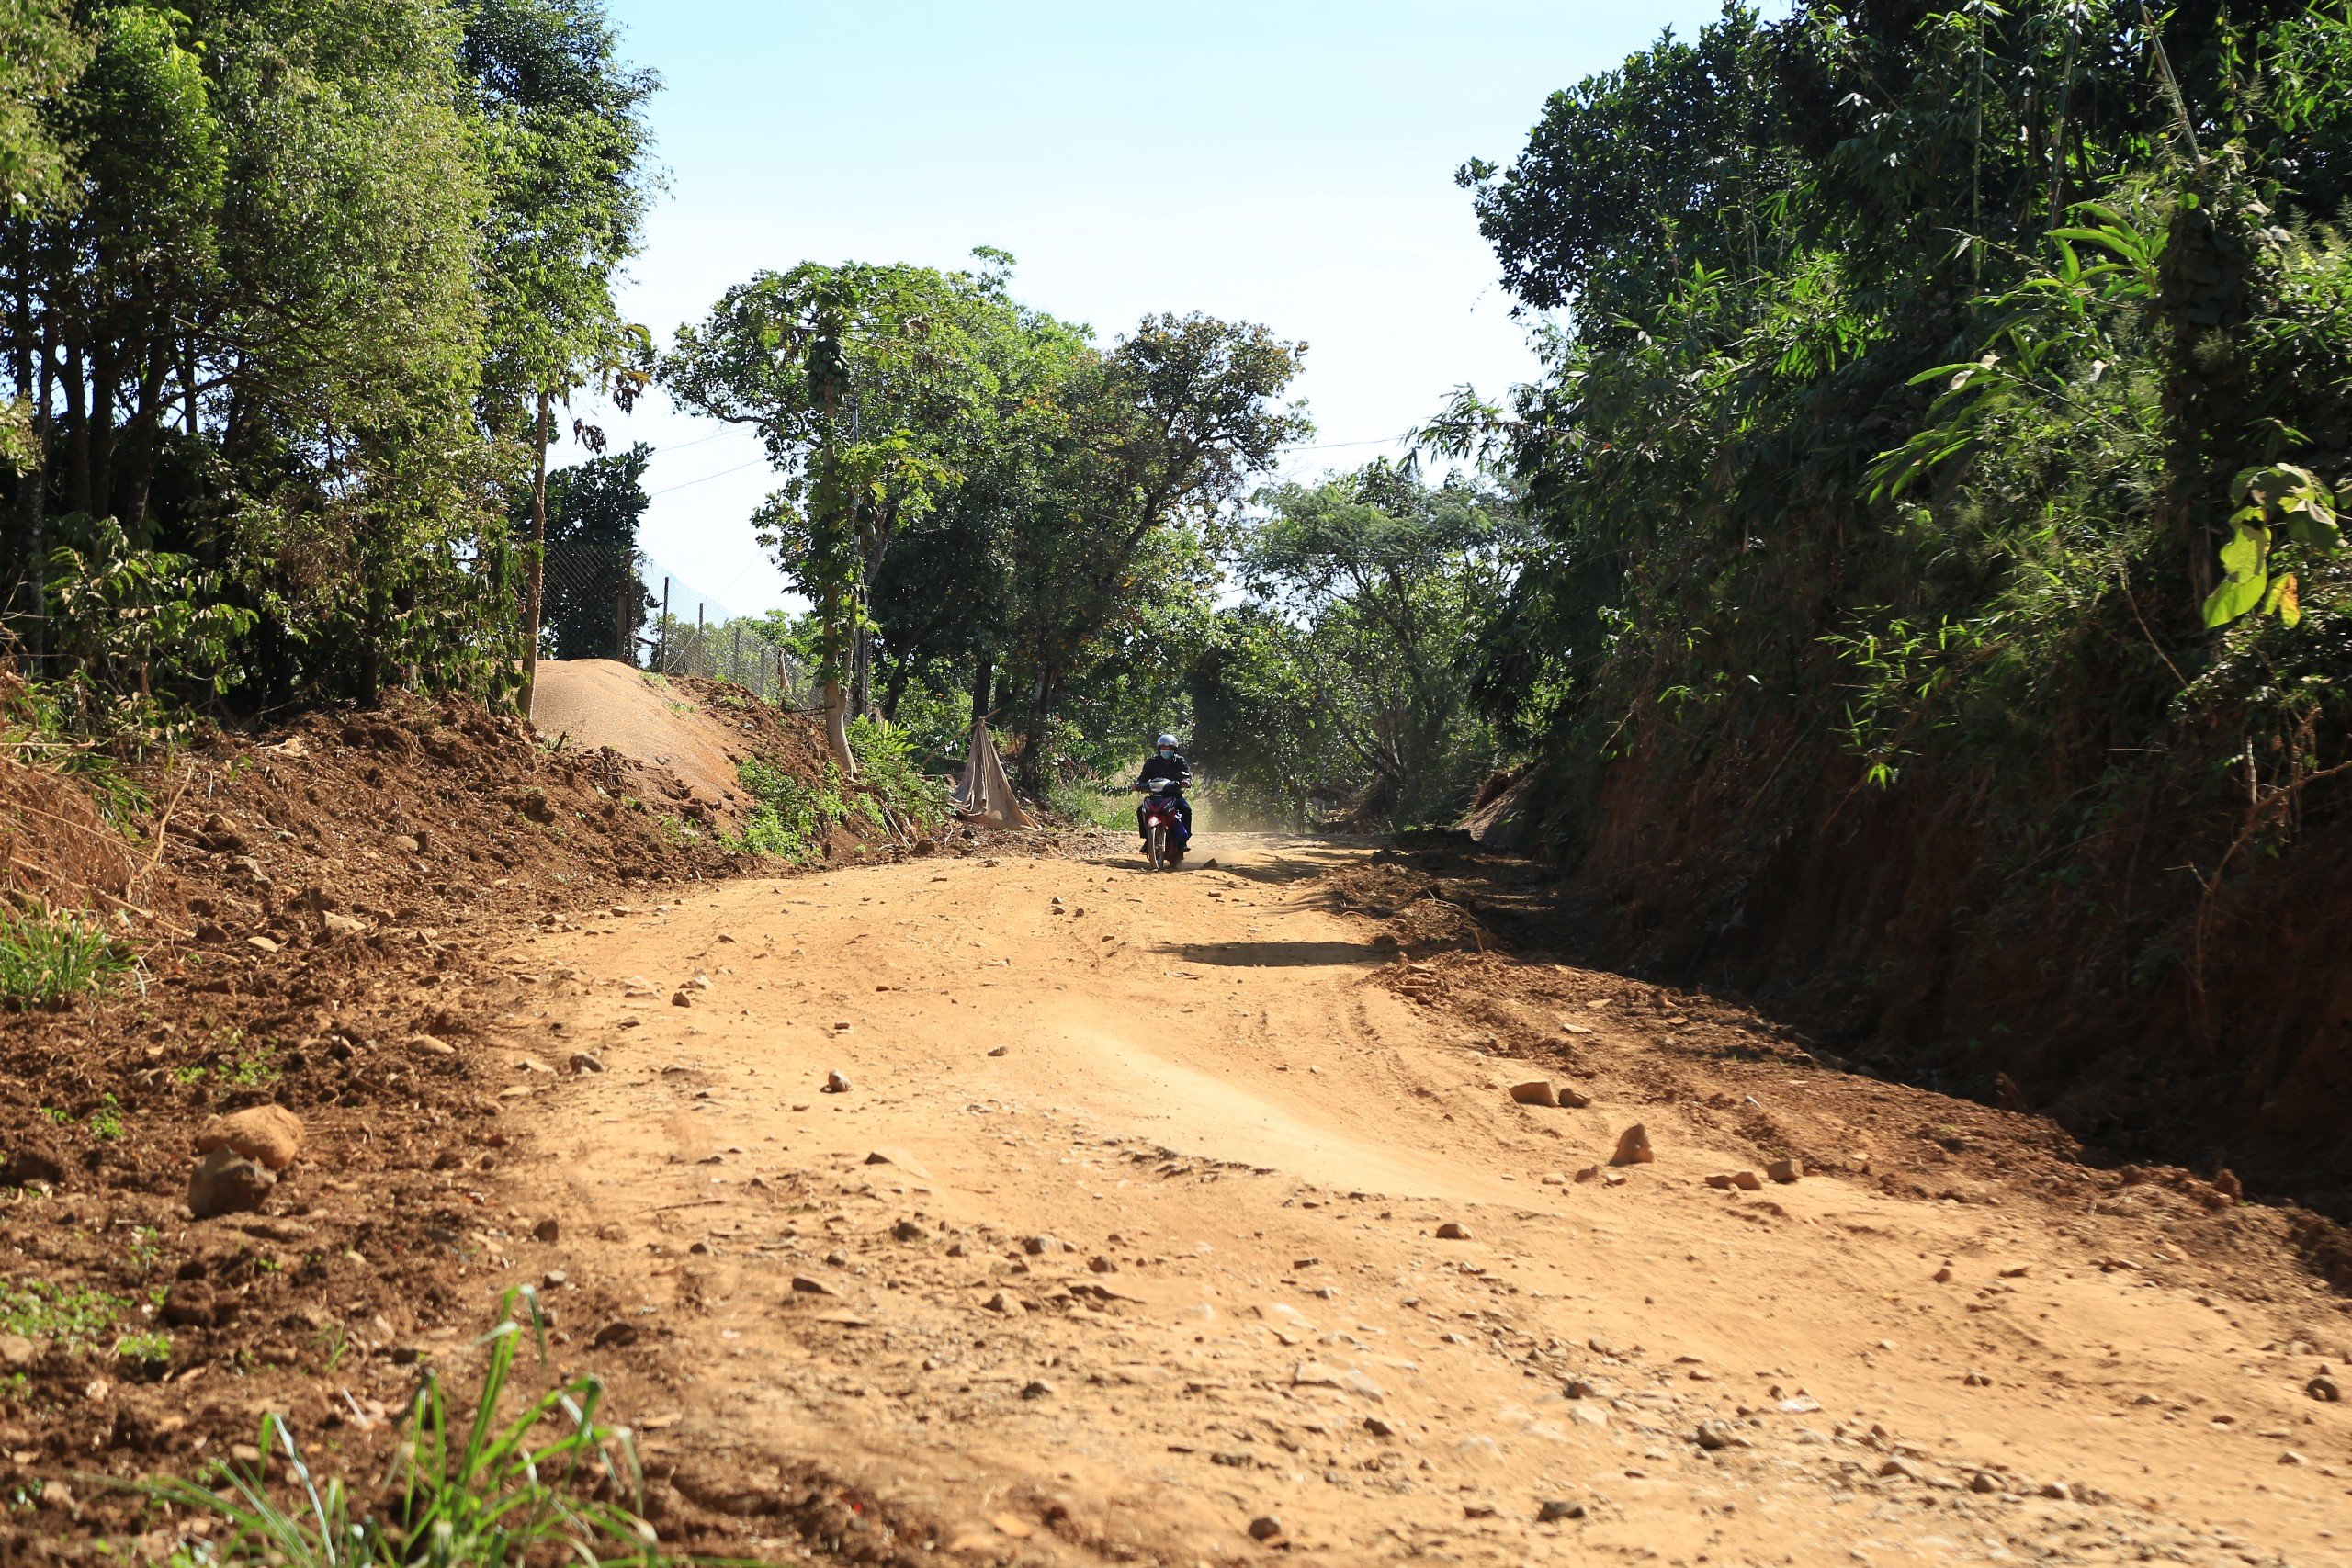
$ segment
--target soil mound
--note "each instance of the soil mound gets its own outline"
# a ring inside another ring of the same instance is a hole
[[[735,689],[672,680],[610,660],[545,661],[538,668],[531,715],[533,727],[543,739],[559,739],[563,748],[603,748],[646,766],[662,768],[687,785],[696,802],[734,825],[752,805],[739,784],[738,762],[763,753],[759,727],[751,711],[753,705]]]
[[[104,916],[137,964],[114,988],[50,1010],[0,1010],[0,1246],[18,1261],[0,1273],[11,1389],[0,1393],[0,1485],[32,1497],[44,1479],[72,1490],[72,1517],[46,1513],[22,1535],[0,1529],[0,1558],[35,1537],[137,1532],[138,1506],[66,1478],[186,1470],[253,1438],[259,1408],[286,1411],[307,1441],[332,1433],[357,1473],[391,1433],[395,1368],[463,1370],[468,1338],[536,1221],[486,1207],[511,1111],[573,1061],[578,1047],[528,1002],[501,1008],[482,980],[517,919],[650,916],[684,884],[780,866],[729,849],[717,805],[673,772],[604,747],[548,746],[523,722],[469,701],[392,694],[378,709],[315,714],[266,739],[215,733],[164,759],[63,773],[21,739],[34,763],[0,761],[0,840],[9,897]],[[266,1209],[192,1220],[187,1204],[199,1130],[215,1116],[262,1106],[282,1108],[300,1128],[299,1156],[266,1183]],[[682,695],[707,730],[725,713],[746,753],[809,778],[821,744],[802,719],[699,681]],[[543,997],[571,982],[549,973],[501,977]],[[330,1396],[377,1382],[377,1399]]]

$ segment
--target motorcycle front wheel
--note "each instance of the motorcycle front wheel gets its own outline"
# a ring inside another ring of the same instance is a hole
[[[1151,829],[1149,843],[1149,856],[1152,868],[1156,871],[1165,869],[1167,855],[1167,829],[1156,825]]]

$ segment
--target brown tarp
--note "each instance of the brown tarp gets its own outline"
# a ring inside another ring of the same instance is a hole
[[[1028,828],[1035,823],[1016,798],[984,719],[976,721],[972,728],[966,768],[953,793],[953,801],[960,814],[990,826],[1004,828]]]

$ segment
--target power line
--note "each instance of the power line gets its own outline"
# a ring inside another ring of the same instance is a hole
[[[648,499],[714,480],[751,468],[763,466],[767,460],[763,457],[733,467],[729,468],[647,492]]]

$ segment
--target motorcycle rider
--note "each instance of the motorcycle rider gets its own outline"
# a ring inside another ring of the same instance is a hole
[[[1193,817],[1191,804],[1182,792],[1193,782],[1192,769],[1177,749],[1179,743],[1172,734],[1161,733],[1156,740],[1154,755],[1145,761],[1136,786],[1150,786],[1172,780],[1177,788],[1170,792],[1186,840],[1192,835]],[[1149,832],[1144,818],[1148,802],[1139,802],[1136,810],[1137,827],[1147,852],[1149,847]]]

